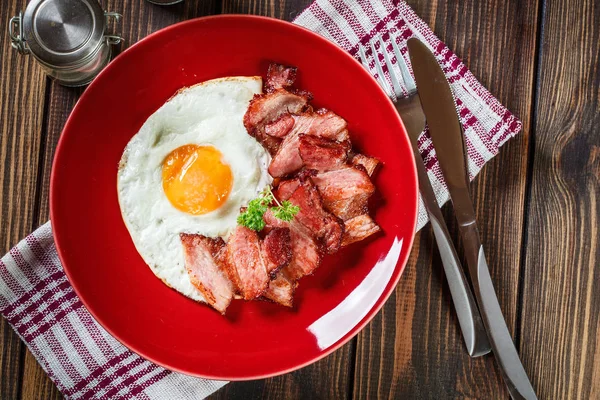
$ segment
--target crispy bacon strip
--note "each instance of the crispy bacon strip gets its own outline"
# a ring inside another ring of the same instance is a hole
[[[264,216],[265,221],[268,227],[286,227],[290,229],[290,234],[292,250],[292,257],[289,264],[282,269],[290,280],[295,281],[307,275],[311,275],[320,264],[322,256],[321,248],[307,229],[296,221],[286,222],[278,219],[273,216],[271,211],[267,211]]]
[[[295,282],[287,278],[283,272],[279,272],[273,280],[271,280],[267,289],[262,296],[276,303],[289,307],[293,307],[293,297],[295,290],[297,286],[297,282]]]
[[[377,159],[352,152],[346,120],[326,109],[314,111],[308,102],[313,98],[309,92],[292,89],[298,69],[273,63],[269,67],[264,87],[266,93],[255,96],[251,101],[243,121],[248,133],[259,141],[273,156],[269,169],[277,187],[274,191],[277,200],[288,200],[299,207],[299,212],[292,221],[286,222],[275,218],[270,210],[265,213],[266,229],[261,233],[262,241],[256,232],[241,226],[237,227],[228,244],[198,235],[182,235],[186,259],[186,268],[194,285],[200,289],[213,307],[224,313],[232,297],[239,297],[249,300],[261,297],[291,307],[298,279],[313,273],[320,264],[323,252],[334,253],[341,247],[364,239],[382,230],[368,214],[368,200],[375,190],[370,178],[381,163]]]
[[[226,248],[226,262],[227,266],[226,271],[234,286],[245,300],[250,300],[258,298],[266,289],[270,280],[266,265],[261,253],[261,242],[256,232],[240,225],[236,229],[229,239]]]
[[[375,189],[369,177],[362,167],[349,167],[341,169],[317,174],[312,179],[317,186],[322,197],[325,208],[340,218],[346,220],[361,214],[367,212],[367,201]]]
[[[270,136],[278,138],[284,138],[293,127],[295,123],[295,119],[293,118],[291,114],[284,114],[276,120],[270,123],[265,126],[265,133]]]
[[[298,150],[303,163],[304,168],[313,169],[319,171],[327,171],[342,168],[346,162],[350,148],[350,141],[340,142],[316,136],[300,134]]]
[[[347,128],[347,122],[339,116],[331,111],[324,109],[320,109],[315,112],[308,112],[294,116],[295,122],[294,127],[290,134],[297,134],[302,133],[336,141],[341,142],[349,140],[349,136]]]
[[[365,168],[366,172],[371,178],[378,167],[381,163],[377,158],[371,157],[361,154],[355,154],[351,160],[352,164],[356,166],[359,165]]]
[[[183,246],[185,261],[185,267],[191,282],[202,294],[206,300],[208,304],[221,313],[224,314],[233,297],[234,291],[233,285],[227,278],[221,269],[220,262],[225,244],[221,238],[213,239],[201,235],[181,233],[180,238]]]
[[[364,214],[345,221],[345,230],[342,242],[342,246],[346,246],[352,243],[360,241],[380,231],[381,229],[368,214]]]
[[[348,198],[331,201],[326,204],[326,209],[338,217],[345,221],[362,214],[368,213],[368,201],[370,194],[366,193],[362,193]]]
[[[343,143],[349,140],[346,121],[332,112],[323,109],[316,112],[307,112],[300,115],[292,115],[295,121],[293,126],[282,142],[273,158],[269,167],[269,173],[274,177],[283,177],[299,170],[303,165],[303,160],[300,154],[300,134],[315,136],[320,138]]]
[[[309,96],[305,93],[297,94],[291,93],[284,89],[279,88],[270,93],[257,95],[251,100],[244,117],[243,121],[248,133],[259,141],[271,154],[275,154],[279,147],[280,139],[266,134],[265,127],[278,119],[285,114],[293,113],[296,114],[302,112],[305,108],[309,100]]]
[[[279,270],[289,264],[292,258],[292,250],[290,229],[286,227],[273,227],[266,235],[262,244],[263,257],[265,260],[267,267],[267,271],[273,279]]]
[[[302,168],[303,163],[298,150],[299,142],[299,134],[288,134],[281,144],[278,151],[273,158],[268,168],[268,171],[270,175],[276,178],[285,176],[294,172]]]
[[[311,179],[317,185],[323,201],[323,205],[325,209],[343,220],[346,220],[368,212],[368,200],[374,191],[374,186],[365,172],[362,167],[347,167],[338,170],[314,174]],[[280,181],[278,188],[274,191],[279,200],[288,200],[300,184],[298,178],[287,180]],[[309,176],[311,171],[303,171],[301,175]]]
[[[280,181],[278,186],[274,192],[278,200],[288,200],[300,184],[298,177],[293,179],[285,180]]]
[[[365,192],[371,194],[374,192],[375,188],[366,172],[362,169],[353,167],[347,167],[347,168],[320,173],[312,177],[313,182],[317,185],[323,197],[324,201],[329,201],[351,197],[359,193]]]
[[[294,83],[296,79],[297,71],[297,67],[290,67],[275,63],[271,63],[268,68],[267,75],[267,79],[265,83],[265,88],[267,92],[270,92],[280,88],[287,88],[291,87]]]
[[[327,253],[331,254],[337,251],[340,247],[343,234],[343,222],[338,218],[328,212],[323,208],[321,196],[317,188],[309,177],[299,179],[300,184],[288,200],[299,207],[299,211],[294,219],[306,227],[318,239],[323,241]]]

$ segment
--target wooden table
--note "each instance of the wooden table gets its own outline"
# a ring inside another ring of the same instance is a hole
[[[600,209],[600,4],[587,0],[470,0],[442,1],[408,0],[416,12],[461,57],[479,80],[523,121],[523,132],[501,149],[500,155],[487,165],[472,186],[483,241],[501,306],[525,367],[541,399],[600,399],[600,257],[598,229]],[[358,336],[329,357],[293,373],[267,380],[232,383],[213,395],[212,399],[304,398],[308,399],[381,398],[479,398],[486,399],[509,398],[492,356],[470,359],[464,348],[430,228],[426,227],[416,238],[410,262],[396,290],[380,313]],[[0,243],[2,254],[48,218],[49,177],[54,150],[63,126],[82,89],[67,89],[51,82],[34,61],[11,50],[6,28],[9,18],[25,7],[25,1],[4,0],[1,5],[0,153],[2,158]],[[184,4],[164,8],[138,0],[103,0],[103,8],[123,13],[125,22],[124,36],[130,45],[150,33],[181,20],[217,13],[251,13],[292,20],[311,0],[186,0]],[[59,392],[5,320],[0,321],[0,399],[61,399]],[[444,209],[453,235],[456,239],[457,227],[448,209]]]

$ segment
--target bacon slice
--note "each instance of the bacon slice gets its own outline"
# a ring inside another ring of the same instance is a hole
[[[316,112],[307,112],[300,115],[292,115],[295,121],[293,126],[282,142],[277,152],[274,156],[269,167],[269,173],[274,177],[282,177],[290,174],[302,168],[303,164],[303,160],[300,154],[300,134],[308,135],[341,143],[349,141],[346,121],[334,113],[325,109],[321,109]]]
[[[274,192],[278,200],[288,200],[300,184],[298,177],[293,179],[285,180],[281,180],[277,188]]]
[[[293,118],[291,114],[285,114],[276,120],[270,123],[265,126],[265,133],[270,136],[281,138],[285,137],[288,133],[293,127],[295,123],[295,119]]]
[[[255,231],[242,226],[237,226],[236,229],[229,239],[226,248],[226,271],[234,286],[245,300],[250,300],[258,298],[266,289],[270,280],[266,264],[262,256],[260,239]]]
[[[324,207],[329,211],[341,219],[346,220],[361,214],[367,212],[367,201],[375,189],[368,175],[362,167],[348,167],[342,169],[320,173],[311,178],[318,188],[323,200]]]
[[[274,227],[266,235],[262,244],[263,256],[267,266],[267,272],[270,274],[271,278],[275,277],[278,270],[289,264],[292,258],[292,250],[290,228]]]
[[[299,134],[288,134],[281,144],[278,151],[273,158],[268,168],[269,174],[273,177],[283,177],[296,171],[302,168],[303,163],[298,150],[299,142]]]
[[[300,134],[298,150],[299,154],[305,168],[313,169],[319,171],[326,171],[338,169],[344,166],[346,162],[350,148],[350,141],[340,142],[311,135]]]
[[[342,246],[346,246],[352,243],[360,241],[380,231],[381,229],[368,214],[364,214],[345,221],[345,230],[342,242]]]
[[[349,139],[349,136],[347,128],[347,122],[339,116],[331,111],[324,109],[320,109],[315,112],[308,112],[294,116],[295,122],[294,127],[290,134],[297,134],[302,133],[336,141],[343,142]]]
[[[368,213],[368,200],[370,196],[368,193],[362,193],[349,198],[342,199],[329,202],[326,206],[326,209],[344,221],[362,214]]]
[[[292,221],[287,222],[275,218],[269,209],[264,215],[266,226],[261,235],[245,227],[238,226],[226,245],[221,239],[212,239],[199,235],[182,234],[187,271],[193,284],[202,292],[211,306],[224,313],[232,298],[254,299],[263,298],[292,308],[293,296],[299,279],[314,272],[319,266],[324,253],[334,254],[339,248],[364,239],[382,230],[368,214],[368,200],[375,190],[370,178],[381,163],[375,158],[353,153],[346,121],[331,111],[324,109],[314,111],[309,102],[312,98],[311,93],[292,88],[297,76],[297,68],[273,63],[269,67],[264,86],[265,94],[255,95],[250,102],[243,123],[249,134],[257,139],[273,156],[269,169],[275,185],[274,194],[278,200],[288,200],[299,207],[299,212]]]
[[[225,245],[222,239],[214,239],[206,237],[202,235],[181,233],[180,238],[183,246],[185,261],[185,267],[191,282],[203,295],[207,303],[222,314],[224,314],[233,297],[234,291],[233,286],[221,269],[220,263]]]
[[[291,203],[299,207],[299,211],[294,219],[306,227],[318,239],[323,241],[327,253],[331,254],[337,251],[340,247],[343,234],[343,222],[323,208],[321,196],[317,188],[312,181],[310,177],[300,178],[300,184],[289,199]]]
[[[270,92],[277,89],[282,88],[287,88],[291,87],[294,83],[296,79],[297,71],[297,67],[292,67],[281,65],[282,64],[271,63],[268,68],[267,75],[267,79],[265,83],[265,88],[267,92]]]
[[[322,254],[320,247],[307,229],[296,221],[287,222],[279,220],[272,215],[271,211],[267,211],[264,216],[267,226],[272,227],[285,227],[289,228],[291,241],[292,257],[289,264],[282,269],[290,280],[295,281],[305,276],[313,273],[316,268],[320,265]]]
[[[314,174],[311,178],[319,190],[323,201],[323,205],[325,209],[343,220],[346,220],[368,212],[368,200],[374,191],[374,186],[366,173],[362,167],[347,167],[337,170]],[[288,200],[300,184],[299,179],[296,178],[288,180],[284,180],[280,182],[278,188],[274,191],[279,200]],[[303,171],[301,175],[309,176],[310,171]]]
[[[289,307],[293,307],[293,296],[298,283],[287,278],[283,272],[279,272],[273,280],[271,280],[267,289],[263,294],[264,297],[276,303]]]
[[[351,197],[359,193],[365,192],[371,194],[374,192],[375,188],[370,180],[368,175],[363,169],[352,167],[320,173],[312,177],[313,182],[317,185],[323,197],[324,201],[329,201]]]
[[[257,95],[251,100],[243,119],[244,125],[250,135],[254,137],[272,154],[277,153],[281,139],[265,134],[265,126],[279,119],[282,115],[291,113],[296,114],[302,112],[306,107],[310,97],[305,93],[295,94],[280,88],[270,93]]]
[[[356,166],[359,165],[365,168],[366,171],[369,176],[372,177],[375,171],[380,164],[380,162],[378,159],[361,154],[355,154],[351,160],[352,164]]]

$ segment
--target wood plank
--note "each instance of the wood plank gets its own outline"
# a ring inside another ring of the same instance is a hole
[[[212,400],[223,399],[297,399],[301,398],[320,399],[339,399],[348,398],[350,394],[353,372],[355,338],[333,354],[318,362],[294,372],[281,376],[264,380],[244,382],[232,382],[208,398]],[[311,0],[278,1],[270,0],[254,0],[250,1],[240,0],[223,0],[223,13],[235,13],[254,14],[274,17],[282,19],[291,20],[310,4]]]
[[[244,400],[315,399],[343,399],[348,398],[350,387],[350,381],[348,368],[353,360],[353,354],[349,343],[329,356],[313,364],[291,373],[272,378],[261,380],[238,382],[231,382],[206,399],[213,400],[224,399],[231,400],[240,399]]]
[[[412,0],[409,4],[462,59],[480,81],[524,122],[523,133],[503,147],[499,155],[487,165],[471,188],[484,246],[499,299],[509,327],[514,332],[517,309],[520,256],[526,182],[527,151],[530,128],[538,10],[538,2],[524,2],[464,0],[450,3],[438,1],[428,2]],[[509,398],[492,356],[470,359],[465,350],[438,254],[429,228],[417,236],[409,265],[395,293],[378,317],[359,335],[354,398]],[[457,224],[447,206],[444,213],[457,244]]]
[[[103,3],[105,9],[122,13],[125,21],[137,21],[133,23],[125,23],[122,30],[123,35],[126,41],[125,46],[131,45],[152,32],[180,21],[205,15],[213,14],[216,10],[216,1],[186,2],[172,6],[159,6],[143,1],[132,2],[121,0],[113,0]],[[51,82],[48,99],[49,103],[46,118],[46,125],[45,140],[43,146],[44,151],[40,178],[39,215],[34,224],[41,225],[49,219],[49,182],[52,162],[55,148],[66,120],[84,88],[66,88]],[[26,351],[21,389],[23,399],[61,399],[62,395],[29,351]]]
[[[223,0],[222,5],[222,13],[226,14],[231,13],[246,14],[261,15],[291,21],[313,2],[311,0]]]
[[[0,145],[0,157],[2,168],[0,175],[0,213],[0,251],[2,255],[32,230],[38,167],[38,157],[42,133],[43,110],[46,79],[40,67],[34,64],[30,57],[20,55],[11,48],[6,24],[12,16],[18,13],[23,3],[15,1],[4,2],[0,8],[0,20],[6,21],[0,32],[0,58],[2,62],[2,75],[0,81],[0,122],[1,126]],[[0,322],[0,399],[14,399],[18,397],[22,366],[24,358],[24,345],[5,319]]]
[[[600,399],[600,251],[598,229],[600,222],[600,132],[600,95],[600,3],[592,1],[546,0],[542,46],[540,61],[535,129],[533,139],[534,155],[528,226],[520,343],[524,365],[531,373],[539,398],[566,399]]]

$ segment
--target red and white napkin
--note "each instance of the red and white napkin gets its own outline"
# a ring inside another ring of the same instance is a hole
[[[227,383],[200,379],[165,370],[130,351],[113,338],[94,320],[74,293],[63,271],[54,245],[51,226],[49,221],[13,248],[0,262],[0,311],[27,345],[40,364],[68,399],[202,399]],[[293,21],[324,36],[357,57],[357,43],[367,44],[379,33],[389,45],[390,35],[399,38],[403,54],[406,58],[405,40],[415,35],[430,46],[441,63],[456,96],[461,118],[465,131],[471,177],[475,176],[487,161],[496,155],[500,146],[520,130],[522,124],[481,85],[454,54],[432,32],[402,0],[317,0]],[[423,134],[418,143],[440,204],[448,201],[448,195],[430,139]],[[418,230],[428,221],[422,207],[419,213]]]

